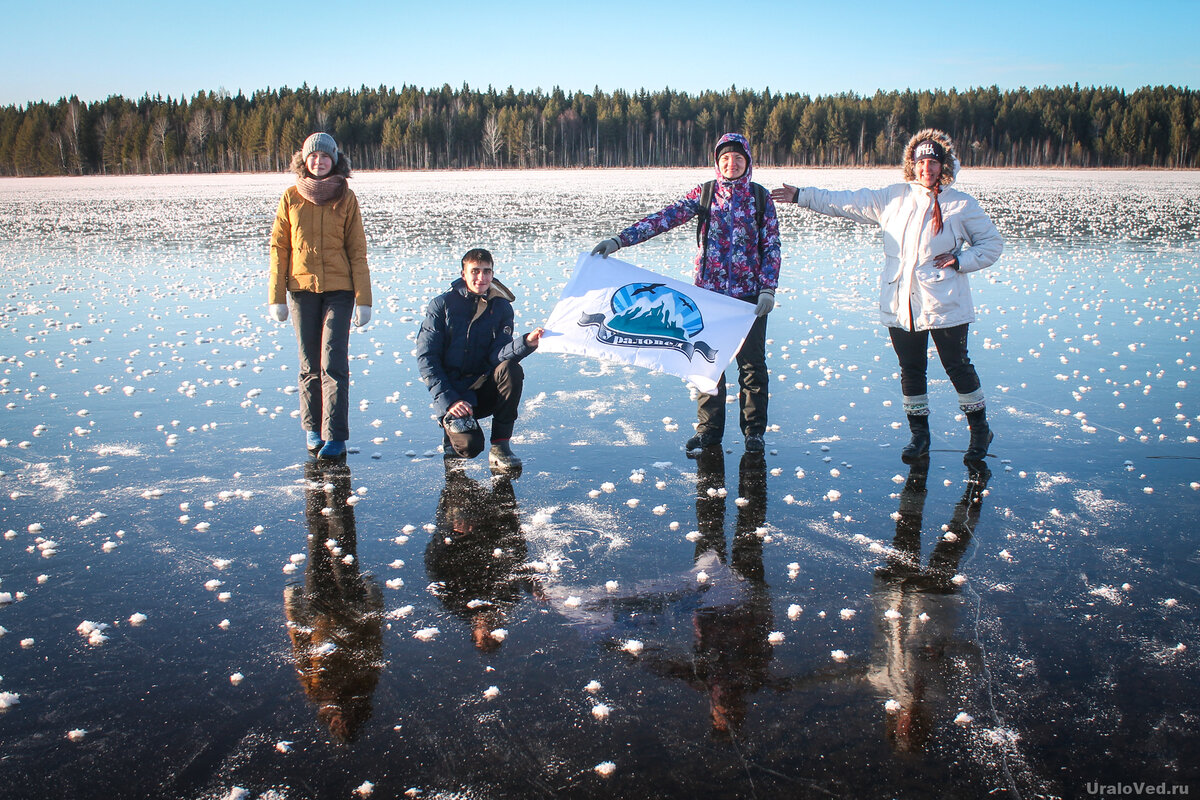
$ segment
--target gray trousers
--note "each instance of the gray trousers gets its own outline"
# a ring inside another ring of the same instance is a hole
[[[323,441],[346,441],[349,437],[348,419],[349,409],[349,367],[348,340],[354,305],[354,292],[346,290],[322,293],[301,291],[289,293],[289,303],[297,335],[300,361],[298,380],[302,426],[304,430],[319,432]]]

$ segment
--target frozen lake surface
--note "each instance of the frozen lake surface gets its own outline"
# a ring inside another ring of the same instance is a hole
[[[1200,379],[1195,352],[1200,316],[1200,174],[1190,173],[967,171],[959,186],[979,198],[1008,239],[1002,260],[972,279],[979,316],[970,339],[996,433],[988,478],[971,480],[961,461],[967,428],[936,359],[930,365],[934,450],[927,475],[912,473],[898,459],[906,439],[895,360],[875,313],[879,232],[783,207],[784,276],[768,330],[773,389],[766,458],[745,456],[732,414],[724,453],[689,460],[681,450],[696,412],[685,384],[670,376],[549,354],[532,355],[514,448],[526,461],[518,480],[494,479],[482,462],[448,478],[411,348],[425,304],[450,283],[467,248],[485,245],[497,256],[497,276],[516,291],[518,326],[525,331],[545,320],[579,252],[711,176],[707,170],[363,174],[352,181],[364,210],[376,302],[372,324],[352,336],[352,452],[344,466],[320,470],[307,460],[296,415],[294,331],[264,318],[269,224],[286,176],[0,180],[0,510],[0,760],[7,798],[710,797],[914,798],[1079,797],[1141,782],[1200,791],[1200,545]],[[638,265],[689,281],[694,235],[690,225],[621,254]],[[884,186],[897,171],[757,170],[765,185]]]

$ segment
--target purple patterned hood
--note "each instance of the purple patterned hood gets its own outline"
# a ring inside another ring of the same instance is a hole
[[[749,141],[739,133],[725,133],[717,142],[714,148],[714,169],[718,183],[728,186],[736,186],[749,192],[749,187],[752,180],[753,162]],[[747,169],[741,177],[733,180],[726,180],[721,173],[716,163],[716,153],[725,142],[735,141],[740,143],[747,156]]]

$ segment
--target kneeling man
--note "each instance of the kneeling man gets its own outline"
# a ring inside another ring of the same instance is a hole
[[[502,470],[518,468],[521,463],[509,447],[523,387],[524,372],[519,362],[536,349],[544,330],[540,328],[513,340],[513,293],[494,278],[494,260],[487,250],[476,247],[463,256],[461,276],[453,282],[449,291],[430,301],[417,341],[417,356],[421,378],[429,388],[443,430],[446,457],[475,458],[485,445],[477,420],[492,415],[490,465]]]

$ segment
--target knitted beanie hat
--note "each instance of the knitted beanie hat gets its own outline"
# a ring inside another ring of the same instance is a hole
[[[301,151],[303,159],[307,159],[309,155],[315,152],[322,152],[328,155],[336,165],[338,158],[338,150],[337,145],[333,137],[327,133],[321,132],[311,134],[305,141]]]

